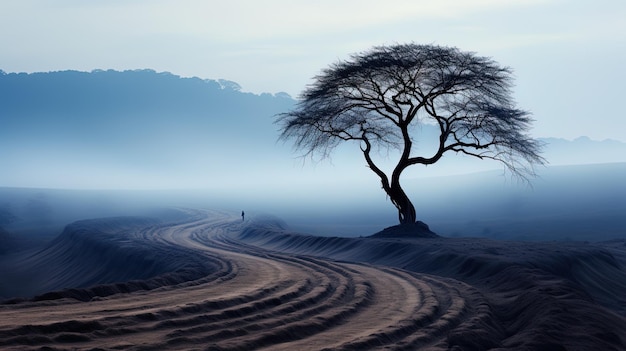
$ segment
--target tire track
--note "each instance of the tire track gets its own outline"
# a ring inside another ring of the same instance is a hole
[[[68,299],[40,302],[25,302],[12,305],[0,305],[0,348],[8,350],[34,350],[46,346],[52,349],[89,349],[150,350],[173,349],[241,350],[259,349],[278,350],[313,350],[414,349],[424,347],[435,349],[448,349],[456,329],[465,330],[490,317],[489,307],[476,289],[453,280],[407,272],[396,269],[333,261],[312,257],[290,255],[269,251],[234,240],[232,234],[242,230],[242,224],[237,218],[221,212],[189,211],[189,220],[179,223],[146,227],[128,234],[147,243],[165,244],[173,250],[200,253],[218,267],[215,272],[196,280],[152,290],[114,295],[85,302]]]

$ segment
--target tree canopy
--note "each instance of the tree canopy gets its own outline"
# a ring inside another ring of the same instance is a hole
[[[400,223],[414,223],[416,219],[415,208],[400,185],[400,176],[407,167],[418,164],[432,165],[449,152],[460,153],[482,159],[492,159],[502,162],[512,173],[525,179],[534,175],[534,165],[543,164],[544,160],[540,155],[542,145],[527,134],[532,122],[529,112],[517,108],[512,97],[512,69],[501,66],[491,59],[451,47],[411,44],[377,46],[366,52],[354,54],[347,60],[337,62],[324,69],[302,93],[298,103],[292,111],[279,115],[277,122],[281,128],[281,139],[293,141],[296,148],[308,155],[319,154],[326,158],[341,142],[352,141],[358,142],[368,167],[381,179],[382,187],[398,210]],[[421,124],[435,124],[439,131],[438,144],[432,154],[419,154],[415,147],[415,128]],[[397,148],[399,156],[391,174],[386,174],[372,158],[372,148]]]

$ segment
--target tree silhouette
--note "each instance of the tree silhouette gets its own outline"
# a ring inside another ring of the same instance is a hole
[[[534,165],[545,163],[540,154],[542,144],[526,135],[532,121],[528,112],[516,108],[511,96],[512,72],[509,68],[500,66],[489,58],[452,48],[432,45],[411,44],[375,47],[368,51],[352,55],[349,60],[336,62],[323,70],[303,92],[297,105],[292,111],[279,115],[276,122],[281,126],[281,140],[293,139],[295,147],[310,156],[318,154],[326,158],[336,146],[345,141],[357,141],[368,166],[381,180],[383,188],[398,211],[400,224],[416,223],[416,210],[400,184],[401,174],[406,168],[417,164],[430,165],[441,159],[444,154],[451,152],[500,161],[514,174],[524,179],[534,175]],[[416,129],[420,124],[435,124],[440,132],[436,149],[431,155],[417,155],[415,146]],[[372,159],[372,151],[379,148],[399,150],[397,162],[389,175]]]

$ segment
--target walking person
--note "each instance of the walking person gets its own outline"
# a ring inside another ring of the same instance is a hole
[[[241,214],[242,220],[243,222],[245,219],[245,213],[243,210]]]

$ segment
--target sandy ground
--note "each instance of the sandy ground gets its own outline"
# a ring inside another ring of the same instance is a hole
[[[278,221],[267,219],[246,222],[225,212],[189,210],[186,219],[166,224],[145,219],[114,219],[85,222],[69,227],[51,246],[20,261],[24,275],[44,266],[37,279],[53,293],[32,289],[36,297],[5,300],[0,306],[0,349],[5,350],[195,350],[367,350],[626,350],[626,241],[598,243],[528,243],[446,238],[422,239],[324,238],[299,235],[285,230]],[[62,290],[58,281],[72,288]]]

